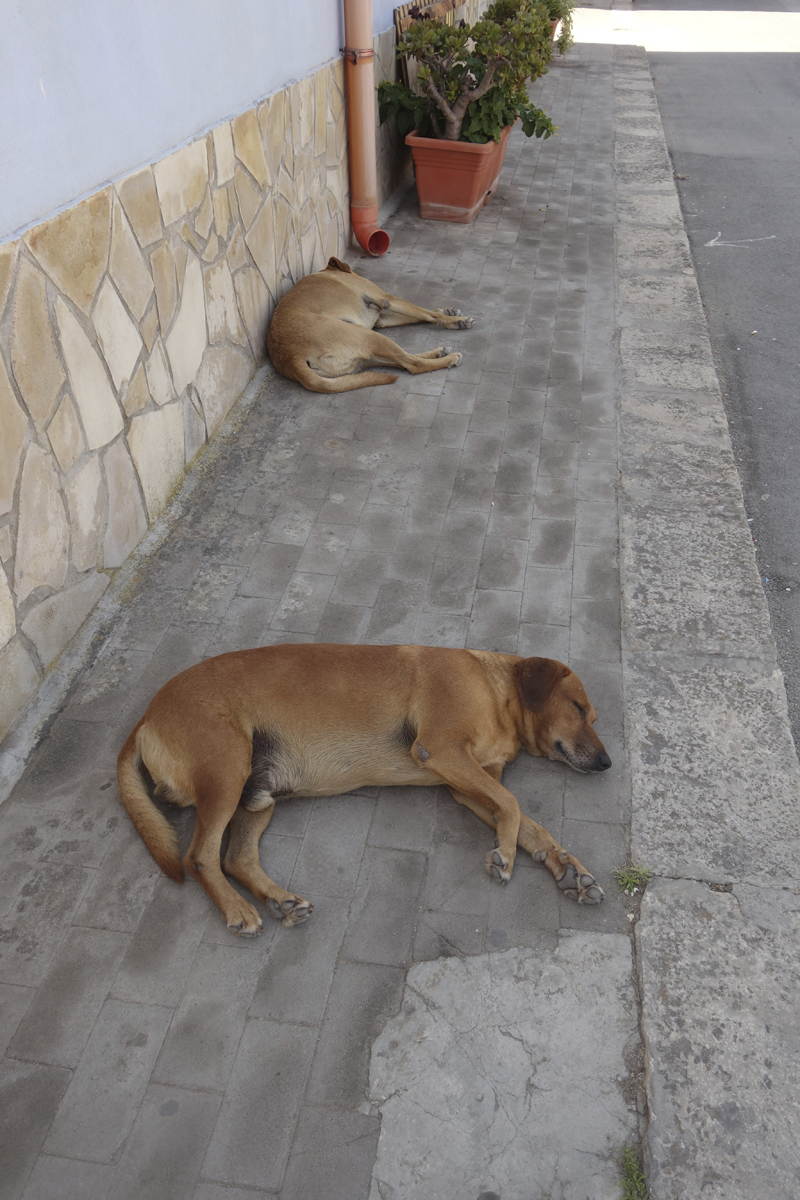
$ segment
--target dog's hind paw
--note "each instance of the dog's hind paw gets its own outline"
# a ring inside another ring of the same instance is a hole
[[[445,309],[446,315],[451,316],[461,316],[461,310],[456,308],[451,308],[446,310]]]
[[[567,864],[563,876],[557,881],[557,885],[566,895],[580,903],[593,905],[601,903],[604,898],[604,892],[591,875],[587,873],[578,874],[576,868],[571,864]]]
[[[487,854],[486,863],[488,873],[496,880],[504,884],[510,881],[511,876],[511,872],[508,860],[499,849],[494,849]]]
[[[293,897],[280,902],[270,898],[268,905],[268,910],[271,917],[282,922],[284,926],[288,928],[307,920],[313,911],[313,904],[298,897]]]
[[[438,355],[440,358],[445,357],[454,353],[454,348],[443,344],[438,351]]]
[[[458,323],[457,327],[461,329],[465,329],[472,328],[474,324],[474,317],[463,317]]]

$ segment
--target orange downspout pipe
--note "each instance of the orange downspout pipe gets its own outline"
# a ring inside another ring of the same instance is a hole
[[[383,255],[389,247],[390,237],[378,227],[374,63],[372,0],[344,0],[346,75],[352,227],[359,244],[373,256]]]

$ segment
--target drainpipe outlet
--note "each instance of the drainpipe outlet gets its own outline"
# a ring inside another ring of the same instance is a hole
[[[391,241],[388,234],[378,226],[377,218],[378,214],[377,204],[362,208],[358,208],[355,204],[351,204],[351,218],[354,235],[361,246],[373,256],[382,256],[387,250]]]

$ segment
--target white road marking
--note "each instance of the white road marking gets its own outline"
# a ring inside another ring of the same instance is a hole
[[[769,235],[760,238],[744,239],[739,239],[729,242],[724,242],[719,240],[722,235],[720,230],[715,238],[704,244],[705,247],[722,246],[742,247],[747,244],[769,240],[777,239],[777,235]]]

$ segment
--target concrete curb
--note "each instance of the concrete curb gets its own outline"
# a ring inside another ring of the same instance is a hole
[[[798,1073],[788,1052],[796,1038],[794,966],[800,939],[800,773],[788,719],[785,695],[697,285],[645,51],[636,46],[614,50],[619,377],[622,648],[626,723],[633,788],[632,857],[654,871],[636,931],[650,1110],[647,1149],[652,1200],[697,1196],[731,1199],[796,1196],[800,1154],[789,1116],[798,1096]]]

